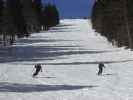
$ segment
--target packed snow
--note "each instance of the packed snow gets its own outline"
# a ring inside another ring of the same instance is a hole
[[[120,48],[111,45],[106,39],[106,38],[101,36],[92,29],[91,25],[91,21],[83,19],[65,19],[61,20],[61,24],[55,27],[53,27],[48,31],[37,33],[32,34],[29,38],[25,38],[17,41],[13,46],[9,46],[5,48],[1,48],[0,53],[0,96],[0,100],[133,100],[133,52],[130,50],[125,50],[124,47]],[[37,62],[42,64],[43,72],[40,72],[36,78],[31,77],[34,71],[34,66]],[[103,75],[99,76],[97,75],[98,67],[98,62],[104,62],[106,67],[104,70]]]

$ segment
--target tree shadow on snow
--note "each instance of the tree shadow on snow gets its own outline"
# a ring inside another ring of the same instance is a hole
[[[58,25],[55,27],[51,27],[48,31],[49,32],[72,32],[74,28],[73,27],[74,25],[67,24],[69,25],[66,24],[64,25]],[[44,30],[44,32],[45,32],[45,31]],[[47,31],[46,31],[46,32],[47,32]]]
[[[75,90],[87,88],[94,88],[99,86],[93,85],[84,86],[82,85],[43,85],[37,84],[39,85],[28,84],[24,84],[14,83],[2,82],[4,83],[0,83],[0,92],[20,92],[24,93],[35,92],[42,92],[55,91],[70,90],[68,91],[73,90]]]
[[[106,64],[117,63],[121,63],[133,61],[133,60],[121,60],[119,61],[101,61],[87,62],[72,62],[68,63],[70,62],[66,63],[68,62],[64,63],[44,63],[45,65],[78,65],[91,64],[100,64],[98,63],[102,62]],[[42,63],[42,64],[43,64],[43,63]]]
[[[22,44],[27,45],[25,44],[29,45],[27,44],[39,43],[43,43],[41,42],[46,43],[59,42],[64,42],[75,41],[73,40],[67,40],[63,39],[65,40],[61,39],[44,39],[46,38],[41,39],[41,36],[40,38],[36,38],[28,39],[23,39],[19,41],[19,44],[24,45]],[[72,47],[72,46],[68,46],[71,47]],[[17,43],[16,42],[16,44],[17,44]],[[74,47],[75,46],[73,46],[73,47]]]
[[[27,45],[25,46],[17,46],[8,48],[4,48],[0,50],[0,63],[10,62],[25,61],[31,61],[46,60],[52,60],[60,58],[61,55],[63,55],[63,50],[72,50],[76,47],[75,46],[71,47],[73,46],[33,46]]]
[[[100,53],[113,52],[108,50],[102,50],[104,51],[100,50],[77,50],[78,46],[37,46],[27,45],[21,46],[23,45],[19,45],[12,47],[8,48],[4,48],[0,50],[0,63],[13,62],[20,62],[22,61],[31,62],[29,61],[33,62],[41,60],[48,60],[61,59],[65,58],[65,56],[81,54],[93,54]],[[81,64],[77,62],[73,63],[66,63],[69,64]]]
[[[91,54],[102,53],[109,52],[113,52],[115,51],[107,50],[82,50],[79,45],[67,45],[63,46],[61,45],[45,46],[44,43],[49,43],[49,45],[52,41],[52,43],[56,42],[63,43],[64,41],[66,42],[70,42],[74,40],[53,39],[49,39],[42,35],[42,37],[34,37],[34,36],[29,39],[21,39],[16,45],[9,47],[5,48],[1,48],[0,51],[0,63],[13,62],[24,62],[22,61],[29,62],[34,62],[42,60],[49,60],[62,59],[70,55],[85,54]],[[50,30],[57,31],[70,31],[68,27],[64,27],[64,25],[58,27],[56,27]],[[91,62],[74,62],[72,63],[60,63],[56,64],[56,63],[52,65],[60,65],[64,64],[68,65],[75,64],[73,65],[80,64],[88,64]],[[35,45],[32,44],[36,43],[35,44]],[[93,63],[95,63],[94,61]]]

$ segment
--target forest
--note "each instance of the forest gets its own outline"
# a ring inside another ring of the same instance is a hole
[[[112,42],[112,44],[119,46],[117,47],[121,47],[123,46],[127,48],[133,48],[133,15],[133,8],[132,3],[133,5],[133,0],[97,0],[94,5],[93,7],[92,16],[91,15],[93,27],[95,30],[95,31],[99,33],[103,36],[107,37],[108,41]]]
[[[56,25],[59,24],[59,13],[55,5],[51,4],[42,4],[41,0],[0,0],[0,45],[6,46],[7,45],[12,45],[15,41],[15,40],[19,38],[28,37],[30,34],[35,32],[39,32],[43,30],[48,30],[50,26],[51,27]]]

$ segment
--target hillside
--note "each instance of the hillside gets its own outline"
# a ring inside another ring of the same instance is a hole
[[[133,66],[132,68],[133,63],[132,58],[133,60],[133,53],[129,50],[124,50],[124,48],[118,48],[114,47],[109,43],[108,43],[106,39],[93,31],[90,21],[87,20],[77,19],[74,20],[66,19],[61,21],[61,24],[57,26],[52,28],[47,32],[33,34],[28,38],[22,39],[18,41],[11,47],[1,49],[0,54],[1,55],[0,60],[0,67],[1,65],[0,72],[0,100],[61,100],[133,100],[133,77],[132,79],[133,73]],[[43,68],[43,72],[40,72],[37,78],[32,78],[33,68],[36,63],[41,63]],[[102,76],[97,76],[98,66],[98,62],[104,62],[106,67],[104,71]]]

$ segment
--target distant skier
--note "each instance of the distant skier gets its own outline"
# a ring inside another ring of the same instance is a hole
[[[99,63],[98,68],[99,68],[98,75],[102,75],[103,69],[104,67],[105,69],[105,67],[104,63]]]
[[[33,67],[36,69],[34,73],[33,72],[33,77],[34,77],[39,74],[40,70],[42,73],[42,68],[41,64],[37,64]]]

